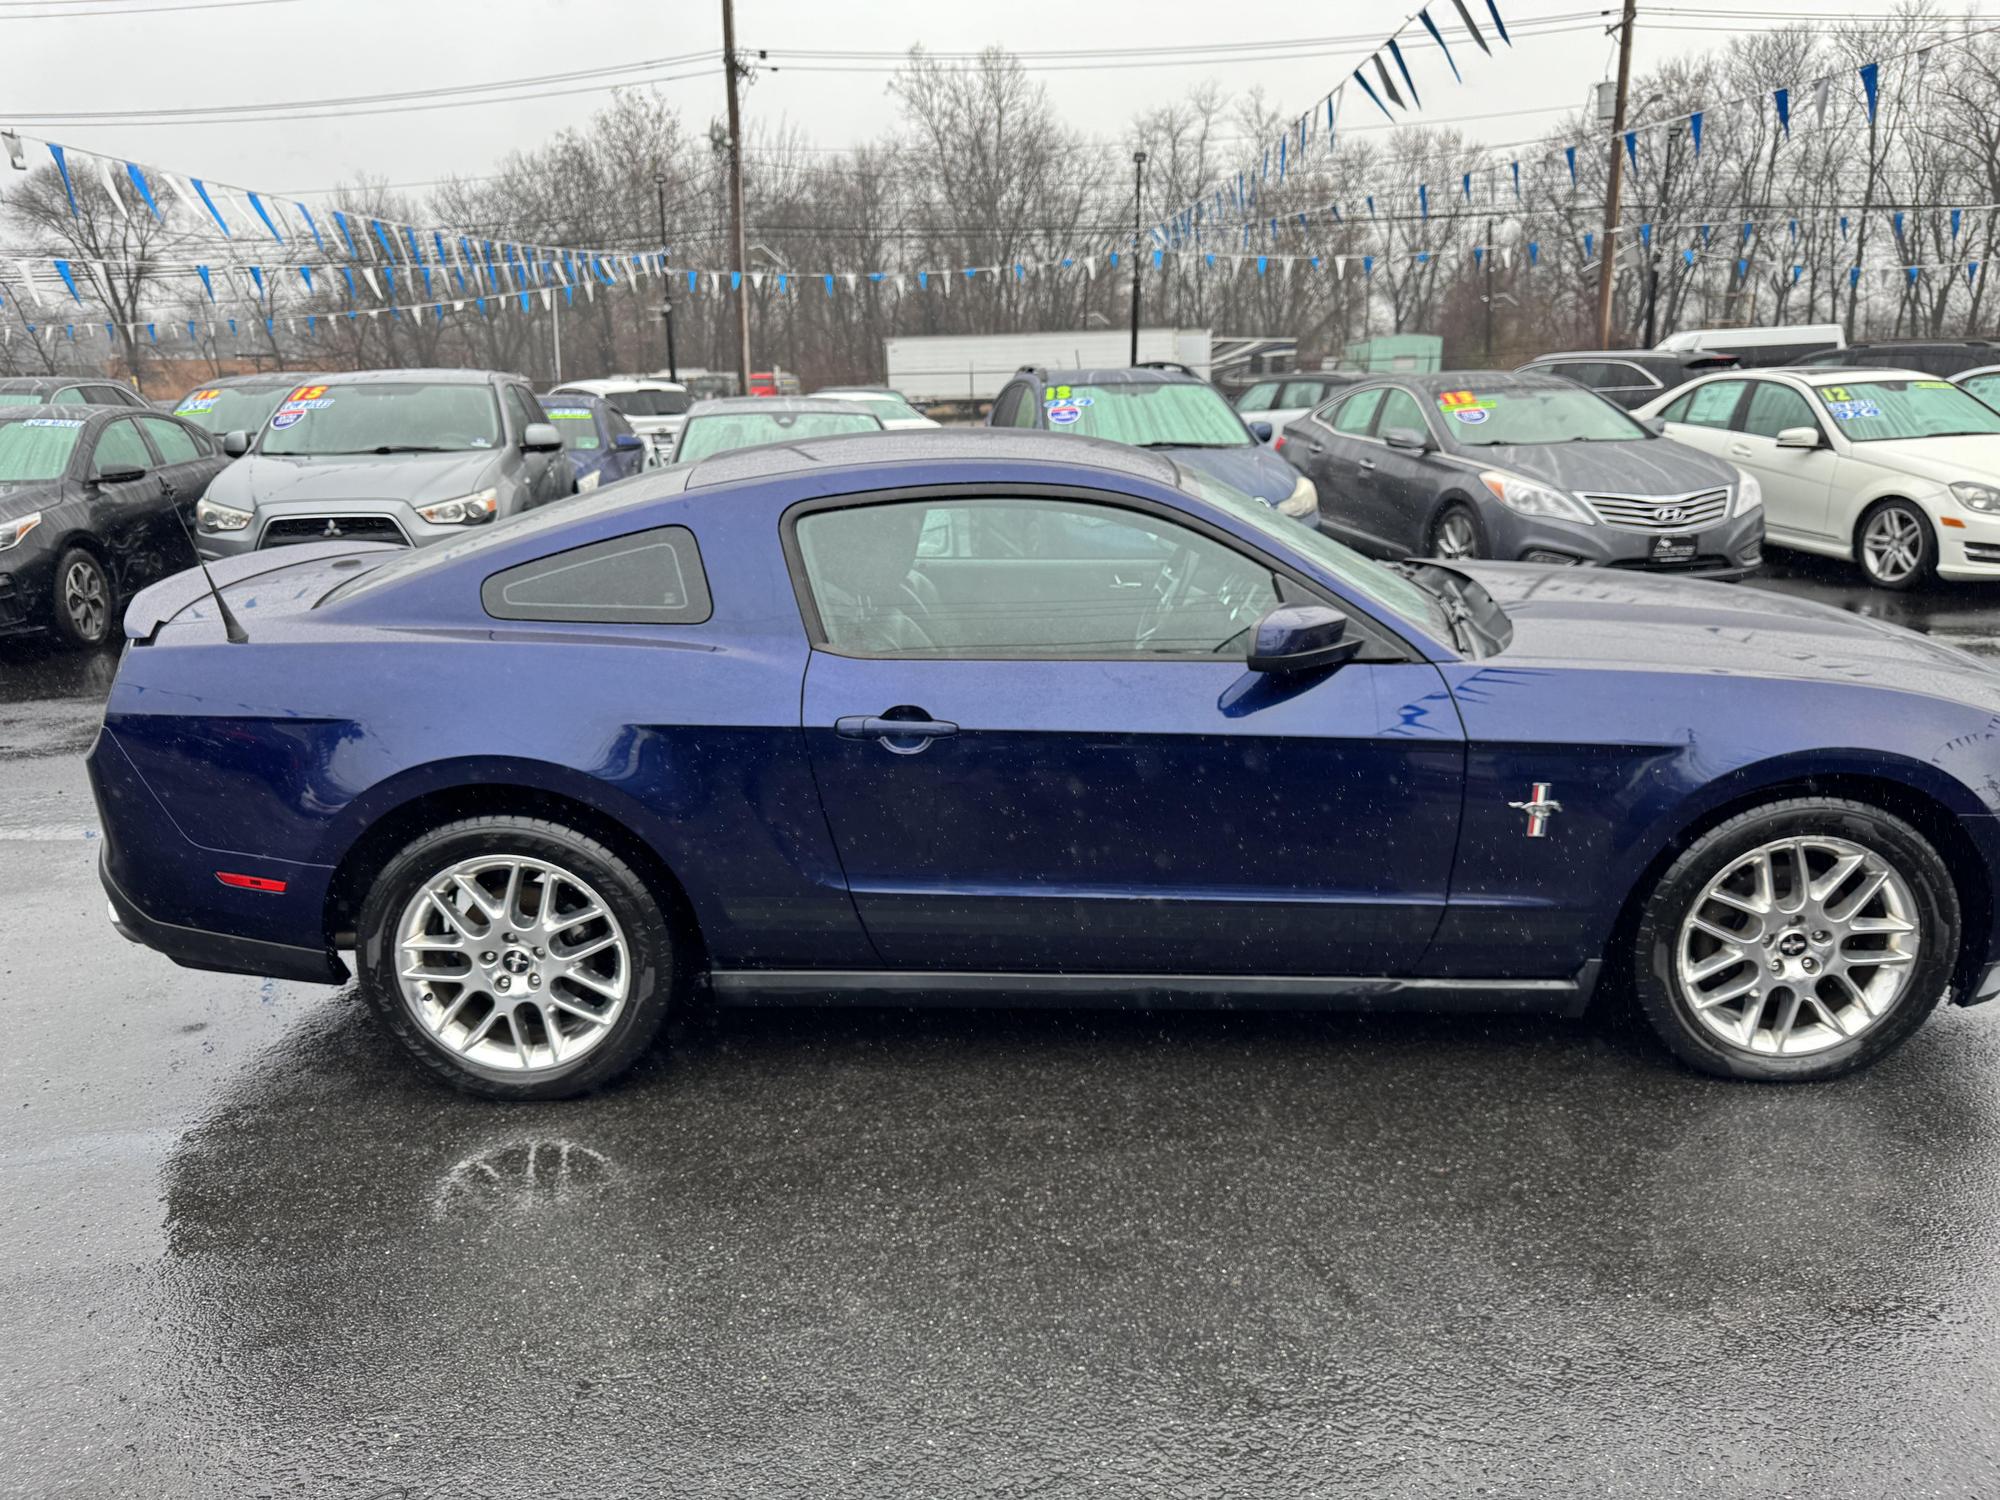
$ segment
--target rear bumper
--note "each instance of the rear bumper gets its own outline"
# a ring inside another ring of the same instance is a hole
[[[109,901],[112,925],[123,937],[159,952],[185,968],[280,978],[320,984],[342,984],[351,976],[344,962],[334,953],[217,933],[155,920],[147,915],[121,889],[109,871],[107,849],[100,854],[99,875]]]

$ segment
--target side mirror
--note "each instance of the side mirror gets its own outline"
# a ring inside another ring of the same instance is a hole
[[[524,431],[521,444],[523,451],[534,453],[544,453],[562,450],[562,442],[560,434],[553,424],[545,422],[528,423]]]
[[[1821,432],[1815,427],[1796,427],[1781,430],[1776,436],[1775,441],[1778,448],[1807,450],[1818,449],[1824,445]]]
[[[1431,448],[1432,441],[1428,434],[1417,429],[1406,427],[1386,428],[1382,434],[1383,441],[1390,448],[1406,451],[1425,452]]]
[[[1663,417],[1653,416],[1639,419],[1640,424],[1647,432],[1656,437],[1666,436],[1666,423]]]
[[[613,449],[626,452],[641,451],[648,446],[646,440],[636,435],[627,433],[615,436],[613,440]]]
[[[246,431],[234,430],[224,435],[221,441],[222,452],[231,458],[244,456],[251,448],[251,437]]]
[[[1272,438],[1274,429],[1271,423],[1267,421],[1256,421],[1248,424],[1250,431],[1259,443],[1269,443]]]
[[[1363,647],[1360,639],[1345,639],[1347,620],[1342,613],[1321,604],[1279,605],[1265,614],[1257,624],[1246,666],[1253,672],[1281,675],[1335,668],[1353,659]]]
[[[145,478],[147,471],[143,468],[126,465],[118,465],[108,468],[100,468],[93,477],[96,482],[102,484],[120,484],[134,482]]]

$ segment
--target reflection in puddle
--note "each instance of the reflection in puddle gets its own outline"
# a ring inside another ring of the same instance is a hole
[[[618,1184],[623,1176],[610,1156],[566,1138],[530,1138],[511,1141],[463,1158],[441,1175],[432,1200],[433,1219],[517,1217],[566,1206],[603,1193]]]

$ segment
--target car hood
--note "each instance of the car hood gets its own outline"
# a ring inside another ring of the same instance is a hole
[[[1821,680],[1927,694],[2000,711],[2000,674],[1976,656],[1903,628],[1822,604],[1743,585],[1699,581],[1634,571],[1478,562],[1453,565],[1479,582],[1506,611],[1514,633],[1497,660],[1523,668],[1536,661],[1586,668],[1674,670],[1725,675]]]
[[[62,479],[0,486],[0,521],[12,520],[58,502],[63,498],[65,485]]]
[[[1254,443],[1240,448],[1164,448],[1156,449],[1188,467],[1210,475],[1224,483],[1274,506],[1290,496],[1299,478],[1298,471],[1269,448]]]
[[[476,450],[467,452],[313,457],[248,454],[221,472],[206,491],[209,500],[242,509],[273,503],[400,500],[415,504],[429,504],[463,495],[490,485],[500,469],[501,450]]]
[[[1506,445],[1458,450],[1453,456],[1474,467],[1500,469],[1571,492],[1652,495],[1679,495],[1737,482],[1737,472],[1731,464],[1666,437],[1624,442],[1577,442],[1543,445]]]
[[[1940,485],[1971,478],[2000,483],[2000,434],[1992,434],[1862,442],[1850,444],[1849,453],[1856,460],[1883,465],[1926,478]]]

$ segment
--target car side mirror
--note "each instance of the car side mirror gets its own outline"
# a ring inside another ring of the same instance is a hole
[[[1253,672],[1282,675],[1335,668],[1353,659],[1362,650],[1362,640],[1346,638],[1347,618],[1338,611],[1320,604],[1279,605],[1265,614],[1256,625],[1246,666]]]
[[[118,484],[134,482],[145,478],[147,471],[139,467],[127,465],[116,465],[112,467],[99,469],[93,477],[98,484]]]
[[[562,447],[562,440],[559,432],[552,424],[545,422],[537,422],[526,425],[520,445],[524,452],[541,453],[560,451]]]
[[[1781,430],[1776,436],[1775,441],[1778,448],[1809,450],[1823,447],[1823,438],[1821,432],[1815,427],[1795,427]]]
[[[1666,436],[1666,423],[1663,417],[1653,416],[1639,419],[1640,424],[1647,432],[1656,437]]]
[[[614,437],[613,442],[614,449],[627,452],[640,451],[647,447],[646,440],[634,434],[621,434]]]
[[[1271,423],[1267,421],[1256,421],[1248,424],[1250,431],[1259,443],[1267,443],[1271,441],[1274,429]]]
[[[225,434],[221,440],[222,452],[231,458],[244,456],[249,451],[251,444],[251,437],[246,431],[234,430]]]
[[[1430,449],[1432,442],[1428,434],[1417,429],[1406,427],[1386,428],[1382,434],[1383,442],[1390,448],[1406,451],[1423,452]]]

